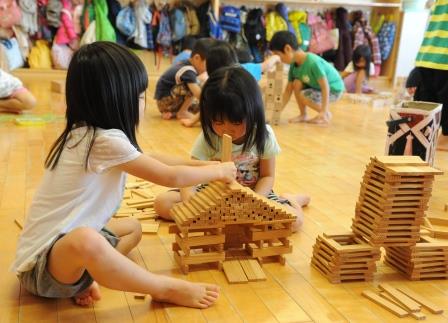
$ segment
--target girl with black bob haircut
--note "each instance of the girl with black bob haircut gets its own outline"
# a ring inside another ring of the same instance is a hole
[[[278,197],[272,190],[274,185],[275,171],[275,158],[281,152],[274,133],[270,126],[266,125],[263,102],[260,87],[250,73],[240,67],[231,66],[219,68],[210,75],[201,92],[200,109],[200,116],[202,132],[197,138],[193,146],[191,154],[192,158],[205,161],[221,160],[222,137],[225,133],[232,137],[232,159],[237,168],[237,180],[241,185],[249,187],[257,193],[284,205],[298,218],[293,227],[296,231],[303,222],[302,206],[309,204],[309,196],[297,194],[284,194]],[[154,206],[157,213],[166,219],[171,219],[169,212],[174,203],[187,200],[202,187],[198,187],[189,190],[171,191],[161,194],[156,198]]]
[[[151,156],[142,154],[136,139],[136,130],[145,108],[145,91],[149,82],[144,66],[137,56],[124,47],[110,42],[97,42],[82,47],[74,54],[67,73],[66,90],[67,98],[66,127],[54,144],[46,160],[46,171],[28,212],[24,229],[19,238],[16,256],[12,269],[17,275],[23,287],[35,295],[52,298],[74,297],[77,304],[86,306],[100,299],[99,284],[111,289],[152,295],[154,299],[191,307],[206,308],[214,304],[219,294],[219,288],[215,285],[190,282],[152,273],[139,266],[125,256],[140,242],[142,232],[140,223],[134,219],[111,219],[121,203],[127,173],[164,186],[173,187],[183,187],[216,180],[230,182],[235,179],[236,169],[233,163],[213,163],[152,154]]]

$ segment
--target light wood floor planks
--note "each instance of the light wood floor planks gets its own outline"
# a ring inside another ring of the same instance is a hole
[[[69,300],[51,300],[35,297],[21,289],[14,275],[7,270],[13,259],[19,230],[14,223],[15,218],[23,219],[43,172],[43,161],[50,146],[63,127],[62,120],[40,127],[19,127],[9,120],[12,116],[0,115],[0,266],[0,322],[230,322],[391,322],[397,320],[392,314],[360,296],[362,290],[376,288],[378,283],[402,284],[445,309],[443,316],[436,316],[425,311],[428,322],[448,321],[448,281],[409,282],[394,270],[380,263],[373,283],[352,283],[333,285],[309,265],[312,248],[317,234],[335,229],[346,229],[350,227],[363,173],[370,156],[383,154],[385,145],[387,110],[341,102],[332,108],[334,120],[330,128],[304,124],[287,124],[286,119],[298,113],[295,103],[291,102],[282,116],[282,124],[274,128],[283,152],[278,156],[275,192],[304,192],[311,195],[311,205],[305,209],[305,222],[302,230],[292,236],[293,253],[287,256],[287,265],[269,264],[262,266],[268,280],[245,284],[229,285],[223,273],[206,266],[183,277],[174,261],[171,246],[173,239],[168,233],[168,223],[162,223],[157,235],[145,235],[139,247],[130,254],[131,259],[151,271],[195,281],[218,283],[221,287],[221,297],[216,305],[206,310],[191,309],[153,302],[149,296],[144,300],[134,299],[133,294],[102,288],[102,300],[88,308],[77,307]],[[154,151],[187,156],[192,143],[199,131],[198,127],[191,129],[181,127],[177,121],[161,121],[152,97],[156,77],[151,76],[147,110],[139,131],[139,141],[144,151]],[[51,78],[25,77],[25,83],[37,96],[39,102],[34,114],[50,113],[62,116],[64,112],[63,96],[49,92]],[[443,211],[444,204],[448,202],[448,174],[436,177],[429,213],[434,216],[448,217]],[[435,166],[448,172],[448,152],[437,152]],[[413,318],[404,318],[399,322],[414,322]],[[64,74],[57,73],[54,77],[60,78]],[[156,192],[165,188],[155,187]]]

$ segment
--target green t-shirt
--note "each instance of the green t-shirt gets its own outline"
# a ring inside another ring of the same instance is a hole
[[[288,77],[289,83],[296,79],[301,81],[305,85],[312,88],[320,90],[320,86],[318,82],[323,77],[327,78],[331,93],[341,93],[345,89],[343,81],[336,69],[330,64],[318,55],[308,52],[305,61],[302,65],[297,65],[295,62],[291,64]]]

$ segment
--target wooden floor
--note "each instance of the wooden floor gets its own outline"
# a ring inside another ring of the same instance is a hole
[[[320,274],[310,267],[312,248],[317,234],[333,229],[350,227],[363,173],[370,156],[383,155],[385,142],[387,110],[353,104],[343,101],[333,107],[334,121],[330,127],[301,124],[290,125],[285,122],[274,128],[282,150],[277,162],[276,192],[307,192],[311,197],[311,204],[306,209],[303,229],[292,237],[293,253],[287,256],[286,265],[266,264],[264,269],[268,277],[267,281],[238,285],[228,285],[222,272],[205,269],[182,276],[173,259],[170,246],[173,239],[167,232],[168,223],[162,224],[158,235],[145,235],[139,247],[131,253],[130,257],[151,271],[195,281],[218,283],[222,291],[218,304],[206,310],[190,309],[152,302],[148,297],[143,301],[134,299],[131,294],[102,288],[102,300],[87,309],[74,306],[70,300],[52,300],[34,297],[21,288],[15,276],[7,270],[13,259],[19,230],[13,222],[15,218],[23,218],[43,172],[43,162],[49,147],[64,126],[62,117],[44,126],[24,127],[16,126],[10,116],[0,115],[0,322],[243,322],[396,322],[396,317],[360,296],[362,289],[374,289],[379,282],[402,283],[443,307],[446,311],[441,317],[427,313],[427,322],[448,322],[448,281],[410,282],[381,262],[373,283],[359,283],[331,284]],[[175,121],[161,121],[153,101],[149,100],[146,115],[140,126],[139,141],[144,151],[155,151],[186,156],[200,128],[187,129],[182,127]],[[50,93],[50,80],[32,76],[25,82],[39,99],[35,114],[52,114],[64,116],[64,104],[60,95]],[[429,211],[431,215],[448,216],[443,210],[444,203],[448,201],[448,174],[436,178]],[[439,152],[435,165],[443,170],[448,171],[448,152]],[[291,102],[282,117],[283,121],[296,114],[296,105]],[[155,79],[151,78],[150,92],[153,91]],[[399,322],[415,321],[409,317]]]

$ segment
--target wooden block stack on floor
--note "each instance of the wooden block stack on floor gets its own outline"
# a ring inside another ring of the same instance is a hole
[[[311,263],[317,270],[327,277],[330,282],[337,283],[359,280],[371,281],[376,270],[376,266],[375,262],[380,259],[380,252],[379,248],[373,247],[361,238],[357,237],[351,232],[346,233],[332,234],[326,234],[317,237],[316,243],[313,248],[313,255]]]
[[[268,116],[270,124],[274,125],[278,125],[280,122],[280,117],[282,110],[282,105],[283,83],[284,75],[283,64],[278,63],[275,70],[267,73],[267,86],[264,93],[265,99],[265,103],[266,115]]]
[[[385,262],[404,274],[409,280],[434,279],[448,279],[448,240],[440,240],[429,237],[422,237],[420,241],[415,246],[407,247],[390,247],[386,248],[386,253]]]
[[[130,179],[126,184],[122,202],[119,208],[116,212],[114,216],[116,218],[132,217],[142,222],[142,233],[158,233],[159,222],[155,221],[157,215],[153,208],[154,198],[154,194],[150,188],[152,184],[146,181],[139,179],[134,180]]]
[[[414,156],[385,156],[372,158],[370,163],[367,167],[361,186],[360,194],[352,227],[353,232],[363,237],[373,245],[380,246],[413,246],[420,238],[420,226],[423,222],[423,218],[428,207],[428,203],[431,193],[434,176],[443,172],[429,166],[418,157]]]

